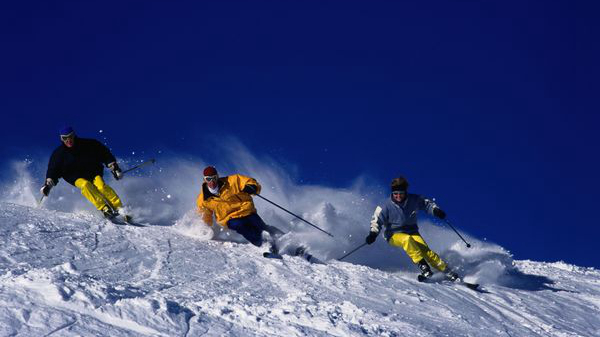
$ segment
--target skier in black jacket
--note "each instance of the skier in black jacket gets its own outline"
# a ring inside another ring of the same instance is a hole
[[[62,144],[54,150],[49,161],[45,183],[41,189],[41,193],[47,197],[52,187],[58,183],[59,178],[63,178],[67,182],[79,188],[84,196],[99,210],[108,218],[114,217],[118,209],[122,207],[122,202],[113,189],[104,182],[103,177],[104,165],[108,166],[117,181],[123,176],[114,156],[106,146],[94,139],[87,139],[77,137],[72,127],[65,127],[60,133]]]

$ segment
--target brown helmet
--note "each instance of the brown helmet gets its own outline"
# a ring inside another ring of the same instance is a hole
[[[391,183],[391,191],[402,191],[406,192],[408,189],[408,185],[409,187],[408,181],[402,176],[393,179]]]

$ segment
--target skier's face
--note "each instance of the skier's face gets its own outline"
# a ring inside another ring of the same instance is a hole
[[[62,141],[65,145],[66,146],[70,148],[73,147],[74,143],[75,135],[73,134],[65,136],[63,136],[61,134],[61,139]]]
[[[212,176],[205,176],[204,179],[207,184],[209,188],[214,189],[217,187],[217,182],[218,176],[216,175]]]
[[[402,202],[406,197],[406,192],[404,191],[396,191],[392,192],[392,198],[397,202]]]

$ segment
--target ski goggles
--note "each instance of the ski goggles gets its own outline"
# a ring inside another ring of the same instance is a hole
[[[60,135],[60,137],[62,141],[66,141],[70,139],[73,139],[75,135],[74,132],[72,132],[66,135]]]
[[[393,190],[392,195],[404,195],[408,192],[404,191],[394,191]]]
[[[218,179],[218,176],[216,175],[212,175],[214,176],[205,176],[204,179],[206,182],[210,182],[214,181]]]

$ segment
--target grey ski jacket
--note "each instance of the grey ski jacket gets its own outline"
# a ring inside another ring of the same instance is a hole
[[[417,217],[417,212],[421,210],[425,211],[432,215],[434,209],[438,207],[434,202],[419,195],[409,193],[401,204],[396,202],[390,197],[382,206],[377,206],[372,217],[370,231],[378,234],[383,226],[385,229],[384,236],[387,241],[395,233],[418,234]]]

